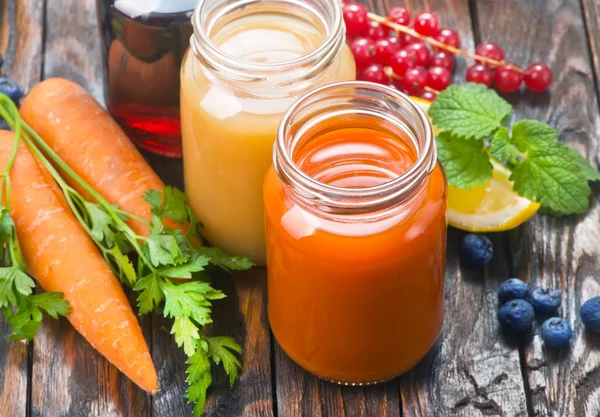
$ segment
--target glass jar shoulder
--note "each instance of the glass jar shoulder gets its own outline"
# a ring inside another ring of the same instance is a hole
[[[293,245],[299,250],[314,252],[316,257],[321,252],[333,257],[332,252],[327,252],[327,248],[336,248],[335,253],[343,253],[343,258],[348,258],[348,253],[355,253],[357,259],[376,248],[383,254],[397,252],[410,247],[423,237],[445,236],[446,222],[446,178],[439,164],[429,177],[424,189],[408,204],[379,219],[341,222],[327,219],[305,209],[291,198],[273,168],[269,170],[265,180],[264,195],[268,234],[279,243]]]
[[[299,98],[307,92],[305,89],[294,91],[293,84],[289,90],[283,87],[275,87],[277,80],[273,79],[255,83],[245,83],[218,76],[207,68],[203,66],[189,49],[182,63],[181,74],[181,93],[193,110],[207,115],[217,120],[228,119],[236,116],[242,119],[250,117],[256,119],[272,119],[278,122],[285,111]],[[356,75],[354,59],[349,48],[345,45],[336,61],[321,74],[315,77],[310,86],[310,90],[334,82],[355,80]]]

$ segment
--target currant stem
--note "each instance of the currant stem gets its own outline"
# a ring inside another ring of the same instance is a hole
[[[455,55],[460,55],[484,62],[490,66],[497,67],[506,65],[516,72],[524,73],[524,70],[519,67],[504,61],[498,61],[445,44],[431,37],[424,36],[412,29],[406,26],[400,25],[390,21],[386,18],[380,16],[369,11],[368,18],[394,30],[412,36],[430,44],[431,45],[450,52]]]

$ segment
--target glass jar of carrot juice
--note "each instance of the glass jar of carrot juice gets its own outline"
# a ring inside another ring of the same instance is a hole
[[[351,82],[331,85],[316,90],[296,102],[282,119],[274,149],[273,164],[265,179],[265,196],[268,291],[268,312],[272,331],[284,351],[303,368],[324,379],[345,384],[368,384],[391,379],[415,365],[433,345],[443,327],[446,230],[446,178],[437,162],[432,128],[426,114],[405,95],[388,87],[369,83]]]
[[[265,263],[264,216],[262,196],[263,179],[269,167],[278,124],[283,114],[295,100],[314,88],[334,82],[355,79],[355,67],[352,55],[345,43],[345,32],[339,0],[200,0],[192,19],[194,34],[190,42],[191,48],[182,64],[181,77],[181,110],[185,184],[192,208],[204,224],[203,234],[211,243],[231,252],[249,257],[259,264]]]

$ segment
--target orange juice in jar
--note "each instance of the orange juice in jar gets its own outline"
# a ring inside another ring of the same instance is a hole
[[[195,10],[193,17],[194,34],[190,42],[191,48],[183,62],[181,73],[181,110],[185,184],[192,208],[204,224],[203,234],[211,243],[231,252],[249,257],[259,264],[265,263],[264,220],[262,189],[264,176],[271,163],[273,145],[278,124],[283,114],[296,99],[317,87],[334,82],[355,79],[355,68],[352,55],[345,43],[345,33],[339,0],[201,0]]]
[[[273,333],[285,352],[303,368],[324,379],[345,384],[369,384],[390,379],[403,373],[416,364],[432,346],[440,333],[443,322],[445,252],[446,240],[446,178],[437,162],[432,128],[426,114],[403,94],[387,87],[368,83],[353,82],[336,84],[316,90],[298,101],[282,119],[275,146],[274,162],[265,179],[264,195],[266,223],[268,293],[268,314]]]

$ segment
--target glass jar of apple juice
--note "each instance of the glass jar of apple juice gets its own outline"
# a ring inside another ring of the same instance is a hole
[[[209,242],[230,252],[249,257],[259,264],[265,264],[264,220],[262,190],[264,177],[271,163],[272,151],[279,122],[292,103],[311,90],[333,82],[353,80],[356,74],[353,57],[345,42],[345,32],[339,0],[200,0],[191,19],[194,27],[190,50],[182,63],[181,76],[181,108],[185,185],[193,209],[204,225],[203,233]]]

